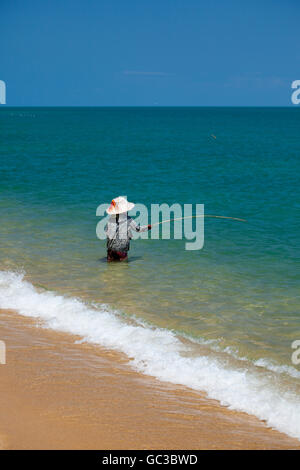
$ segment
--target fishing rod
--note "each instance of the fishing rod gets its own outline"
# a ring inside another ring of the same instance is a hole
[[[247,220],[239,218],[223,216],[213,215],[206,214],[202,214],[200,215],[195,215],[182,217],[165,220],[152,224],[152,228],[154,226],[168,222],[179,220],[194,218],[207,217],[214,218],[229,219],[238,221],[243,222],[247,222]]]

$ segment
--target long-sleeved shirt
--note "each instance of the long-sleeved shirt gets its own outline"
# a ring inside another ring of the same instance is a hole
[[[130,247],[130,240],[132,237],[132,230],[139,232],[144,232],[148,230],[148,225],[142,226],[138,225],[132,218],[127,215],[127,213],[116,215],[111,215],[105,228],[106,233],[107,237],[107,249],[114,251],[123,252],[127,252]]]

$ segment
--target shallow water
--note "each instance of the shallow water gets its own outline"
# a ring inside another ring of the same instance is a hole
[[[299,186],[300,114],[297,108],[2,108],[0,112],[1,230],[1,307],[39,316],[49,323],[49,315],[57,328],[76,332],[91,341],[111,347],[122,350],[135,359],[137,368],[160,378],[207,391],[210,395],[237,409],[242,409],[268,420],[270,424],[295,436],[300,437],[299,366],[291,364],[292,341],[300,339],[299,300]],[[132,240],[129,263],[107,265],[104,261],[106,243],[96,238],[96,207],[121,194],[150,208],[151,203],[204,203],[205,213],[245,218],[247,223],[205,218],[205,244],[201,251],[185,251],[185,240]],[[119,329],[129,324],[132,318],[147,324],[140,340],[133,334],[119,340]],[[47,311],[40,309],[50,291],[70,297],[68,321],[62,317],[66,299],[48,304]],[[114,328],[104,323],[104,309],[118,312]],[[90,309],[92,305],[100,313],[95,335],[93,322],[84,308]],[[35,292],[18,277],[12,277],[7,272],[26,272],[25,279],[37,287]],[[151,327],[159,327],[157,339],[166,334],[166,343],[159,348]],[[77,310],[75,297],[86,303]],[[276,403],[279,411],[275,417],[272,411]],[[146,356],[142,354],[142,344],[146,344]]]

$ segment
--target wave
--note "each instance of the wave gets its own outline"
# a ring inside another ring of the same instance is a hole
[[[40,291],[24,278],[24,274],[0,271],[0,309],[12,309],[24,316],[33,317],[42,321],[41,326],[52,329],[81,336],[81,341],[100,345],[106,348],[121,351],[127,355],[130,365],[138,371],[155,377],[160,380],[182,385],[204,392],[211,398],[232,409],[252,414],[265,421],[267,425],[300,440],[300,397],[289,387],[279,387],[277,381],[270,377],[270,372],[263,374],[248,366],[234,367],[211,355],[191,356],[189,345],[167,329],[153,328],[140,322],[129,323],[115,311],[105,305],[91,306],[78,299],[64,296],[48,291]],[[263,364],[261,362],[258,369],[262,369]]]

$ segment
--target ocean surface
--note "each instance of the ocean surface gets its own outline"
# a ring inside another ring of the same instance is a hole
[[[300,340],[299,235],[300,108],[15,108],[1,107],[0,112],[0,169],[1,181],[0,308],[11,308],[23,315],[37,318],[37,327],[47,327],[78,335],[85,341],[124,352],[133,368],[162,380],[201,390],[230,408],[256,415],[270,426],[300,439],[300,366],[292,362],[292,341]],[[96,237],[97,207],[120,195],[126,195],[129,201],[144,204],[150,209],[152,203],[204,204],[205,213],[246,219],[247,223],[222,219],[205,219],[205,238],[203,250],[186,251],[184,239],[132,240],[128,263],[105,263],[106,243]]]

